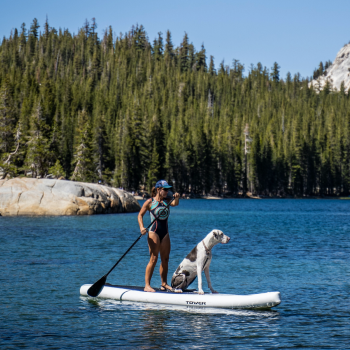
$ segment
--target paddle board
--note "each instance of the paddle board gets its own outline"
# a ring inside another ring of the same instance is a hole
[[[207,293],[200,295],[194,290],[179,293],[164,291],[155,288],[156,292],[144,292],[143,287],[123,286],[106,284],[98,297],[108,299],[112,299],[122,301],[126,301],[150,303],[189,306],[197,306],[209,308],[227,308],[256,309],[265,309],[275,307],[281,303],[280,292],[273,292],[245,295],[221,294],[222,293],[215,294]],[[81,296],[88,296],[87,291],[91,286],[91,284],[84,284],[80,289]]]

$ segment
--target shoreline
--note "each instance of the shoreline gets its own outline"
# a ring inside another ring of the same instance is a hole
[[[299,197],[285,197],[273,196],[269,197],[247,196],[234,196],[230,197],[226,196],[225,197],[213,196],[199,196],[197,197],[180,197],[181,200],[191,200],[195,199],[206,200],[222,200],[229,199],[250,200],[263,200],[284,199],[292,199],[299,200],[297,199],[310,200],[350,200],[350,197],[346,197],[340,196],[338,197],[334,196],[330,197],[322,196],[324,197],[319,196]],[[140,196],[135,196],[133,197],[137,200],[146,200],[149,198],[143,198]]]

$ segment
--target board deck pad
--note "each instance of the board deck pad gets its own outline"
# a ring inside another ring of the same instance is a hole
[[[144,287],[136,286],[129,286],[119,285],[115,285],[108,283],[106,283],[105,286],[119,288],[128,289],[133,290],[140,291],[144,292]],[[159,288],[152,287],[156,292],[157,293],[166,293],[179,294],[179,292],[169,291],[171,290],[166,290],[164,291]],[[193,294],[197,294],[197,290],[195,289],[187,289],[183,291],[182,294],[184,293]],[[205,294],[207,294],[206,292]]]

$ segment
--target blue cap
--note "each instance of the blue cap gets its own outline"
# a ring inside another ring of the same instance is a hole
[[[155,188],[172,188],[172,186],[171,186],[164,180],[160,180],[156,183]]]

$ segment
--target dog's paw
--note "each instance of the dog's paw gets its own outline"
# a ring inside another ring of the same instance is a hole
[[[203,290],[199,290],[198,293],[198,294],[203,295],[204,293],[204,291]]]
[[[183,292],[182,289],[174,289],[174,292],[177,293],[182,293]]]

